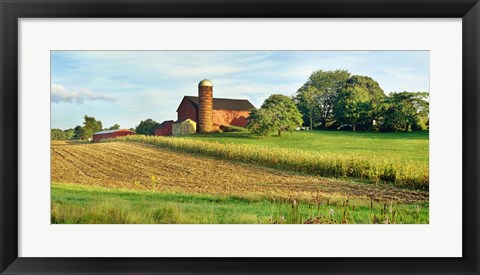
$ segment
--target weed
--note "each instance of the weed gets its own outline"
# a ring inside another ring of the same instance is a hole
[[[155,191],[156,183],[156,177],[152,175],[151,178],[152,193],[156,192]]]
[[[193,194],[165,192],[157,192],[153,193],[149,190],[125,190],[67,184],[52,184],[51,222],[65,224],[129,224],[188,223],[192,224],[203,223],[217,224],[222,223],[232,224],[247,223],[265,223],[280,224],[305,223],[309,224],[318,223],[336,224],[349,223],[428,223],[428,203],[411,205],[407,204],[392,204],[380,203],[374,204],[371,210],[369,206],[369,201],[355,200],[331,201],[329,207],[325,204],[318,205],[294,198],[254,199],[247,197]]]

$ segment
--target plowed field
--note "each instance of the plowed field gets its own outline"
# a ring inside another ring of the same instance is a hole
[[[345,183],[321,178],[289,173],[281,171],[177,152],[146,145],[129,143],[72,144],[61,142],[53,142],[51,148],[51,182],[68,183],[132,189],[152,189],[152,176],[155,176],[156,190],[165,190],[198,193],[233,195],[261,195],[310,200],[333,197],[364,198],[387,202],[408,203],[423,201],[428,201],[428,192],[424,192],[401,189],[383,185],[373,185],[358,183]]]

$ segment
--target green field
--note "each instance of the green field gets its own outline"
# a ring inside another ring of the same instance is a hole
[[[334,131],[309,131],[283,132],[281,136],[273,135],[269,137],[265,138],[256,137],[246,131],[239,131],[237,132],[229,132],[178,136],[176,137],[197,139],[225,144],[245,144],[251,146],[269,148],[273,149],[280,148],[291,149],[324,154],[340,154],[344,156],[350,156],[369,157],[393,160],[403,162],[415,162],[421,164],[428,164],[429,160],[429,132],[398,132],[388,133],[366,132]]]
[[[416,204],[387,204],[358,199],[325,201],[317,203],[309,203],[301,201],[276,200],[266,197],[228,196],[201,194],[191,194],[175,192],[154,192],[69,184],[51,183],[51,222],[55,224],[149,224],[177,223],[190,224],[203,223],[207,224],[276,223],[358,223],[364,224],[375,223],[428,223],[428,202],[423,202]]]

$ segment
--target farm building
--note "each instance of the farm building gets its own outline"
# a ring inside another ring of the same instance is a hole
[[[235,126],[245,127],[247,122],[246,118],[249,116],[250,112],[254,107],[248,100],[242,99],[213,98],[213,83],[209,80],[205,79],[200,82],[198,86],[198,96],[184,96],[177,110],[177,117],[179,121],[190,119],[198,123],[198,132],[211,132],[217,130],[222,126],[232,125]]]
[[[154,135],[157,136],[167,136],[172,135],[172,126],[174,123],[174,121],[173,120],[169,120],[161,123],[154,131]]]
[[[103,139],[113,138],[122,136],[135,135],[136,133],[132,131],[125,129],[117,129],[115,130],[107,130],[98,132],[93,134],[93,142],[98,142]]]
[[[191,134],[196,133],[197,129],[197,123],[191,119],[187,118],[189,119],[186,119],[181,121],[179,120],[172,124],[172,134],[175,135]]]

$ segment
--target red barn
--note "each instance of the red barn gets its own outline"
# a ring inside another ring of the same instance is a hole
[[[248,100],[240,99],[212,98],[213,104],[212,112],[213,120],[213,127],[218,130],[223,125],[229,125],[245,127],[247,122],[246,118],[249,116],[250,112],[254,107]],[[198,122],[199,97],[193,96],[184,96],[177,110],[178,118],[181,121],[189,118],[197,122]]]
[[[167,136],[172,135],[172,126],[174,122],[173,120],[169,120],[161,123],[154,131],[154,135],[157,136]]]
[[[93,142],[98,142],[103,139],[119,137],[122,136],[135,135],[136,133],[132,131],[125,129],[117,129],[115,130],[107,130],[98,132],[93,134]]]

